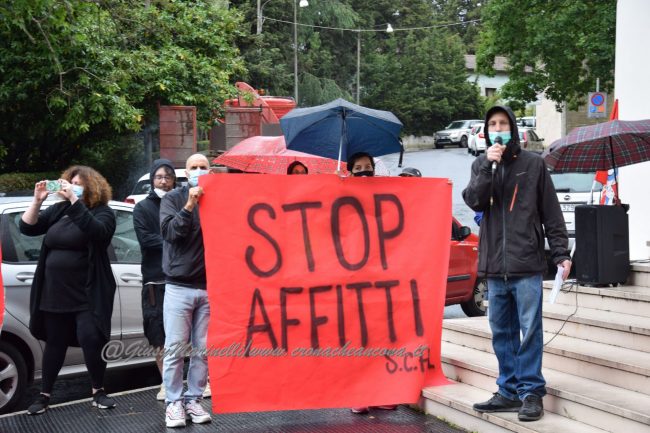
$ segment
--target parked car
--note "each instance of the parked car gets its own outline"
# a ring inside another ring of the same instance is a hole
[[[480,123],[473,126],[470,132],[468,143],[468,153],[478,156],[482,152],[484,152],[486,148],[486,144],[484,132],[484,123]]]
[[[434,139],[436,148],[441,148],[447,144],[455,144],[461,147],[467,147],[469,134],[472,126],[478,123],[482,123],[482,120],[475,119],[473,120],[459,120],[451,123],[443,130],[435,132]]]
[[[520,127],[519,130],[520,143],[521,147],[527,150],[538,153],[542,153],[544,149],[544,139],[539,137],[533,128]]]
[[[603,186],[597,182],[594,183],[595,173],[550,173],[563,214],[569,238],[569,249],[572,249],[575,242],[575,206],[578,205],[593,203],[599,203],[600,195]],[[552,274],[554,275],[553,264],[549,262],[549,272],[553,270]],[[548,240],[545,247],[549,258],[549,251]]]
[[[519,118],[517,124],[520,125],[518,126],[535,128],[536,126],[536,117],[534,116],[528,116]]]
[[[28,329],[30,315],[29,302],[31,285],[44,236],[30,237],[20,233],[18,224],[23,213],[31,204],[33,197],[0,197],[0,239],[2,247],[2,274],[5,292],[5,312],[3,328],[0,336],[0,413],[9,412],[21,400],[30,383],[41,378],[41,371],[44,343],[35,339]],[[132,205],[112,200],[109,204],[116,214],[116,230],[108,250],[112,268],[117,285],[112,320],[111,339],[123,341],[125,347],[131,344],[147,344],[143,334],[141,306],[141,253],[133,226]],[[59,376],[72,376],[86,371],[81,349],[70,347]],[[118,368],[154,362],[153,358],[135,357],[129,361],[118,361],[109,363],[108,368]],[[49,199],[43,203],[43,208],[52,205],[55,201]]]
[[[471,232],[470,228],[462,225],[454,218],[452,222],[452,233],[445,305],[459,304],[466,315],[472,317],[485,315],[487,306],[485,302],[487,295],[487,284],[485,280],[477,277],[478,259],[478,236]]]
[[[149,178],[149,173],[147,173],[142,176],[139,179],[130,195],[126,197],[125,202],[128,203],[135,204],[140,201],[144,199],[149,193],[151,189],[151,186]],[[187,179],[185,169],[175,169],[176,181],[177,186],[185,185],[187,183]]]

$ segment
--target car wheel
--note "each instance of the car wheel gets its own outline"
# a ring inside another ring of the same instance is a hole
[[[487,281],[484,279],[478,279],[474,289],[472,299],[460,304],[463,311],[467,316],[471,317],[484,316],[487,311],[487,303],[485,302],[487,298]]]
[[[440,149],[443,148],[443,144],[435,143],[435,145],[436,149]]]
[[[467,153],[471,153],[469,154],[473,153],[471,147],[470,149],[468,145],[467,152]]]
[[[467,136],[462,136],[461,139],[459,147],[464,147],[464,148],[468,147],[468,140]]]
[[[12,410],[22,399],[27,387],[27,367],[24,359],[21,353],[12,345],[5,341],[0,341],[0,413],[6,413]]]

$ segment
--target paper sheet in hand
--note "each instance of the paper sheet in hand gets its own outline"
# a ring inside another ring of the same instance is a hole
[[[549,302],[552,304],[554,304],[562,286],[563,278],[562,279],[564,268],[561,266],[557,266],[557,270],[552,290],[550,295]]]

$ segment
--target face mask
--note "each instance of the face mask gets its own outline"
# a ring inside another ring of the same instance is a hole
[[[160,198],[161,198],[168,192],[159,188],[154,188],[154,193]]]
[[[372,177],[374,176],[374,172],[372,171],[363,171],[354,173],[353,172],[353,176],[358,177]]]
[[[490,130],[489,135],[490,140],[494,145],[496,137],[501,137],[503,145],[507,145],[511,140],[511,133],[510,131],[498,132],[491,132]]]
[[[195,187],[198,186],[198,177],[209,173],[209,170],[196,169],[194,170],[190,170],[188,173],[189,177],[188,178],[188,183],[191,187]]]
[[[77,198],[81,198],[83,194],[84,189],[83,186],[74,184],[71,187],[71,189],[73,193]]]

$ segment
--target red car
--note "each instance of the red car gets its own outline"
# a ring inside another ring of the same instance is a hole
[[[459,304],[466,315],[472,317],[485,315],[487,306],[485,301],[487,292],[487,284],[485,280],[477,277],[478,253],[478,236],[472,233],[470,227],[462,226],[454,217],[452,221],[451,245],[445,305]]]

